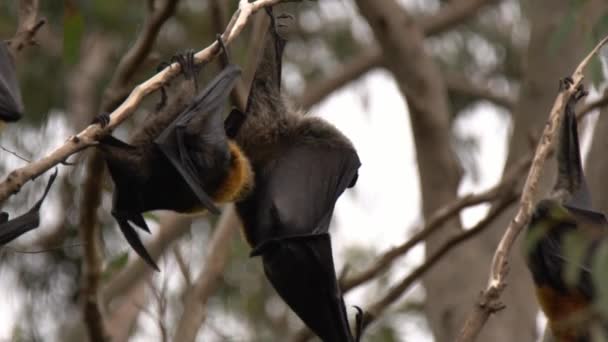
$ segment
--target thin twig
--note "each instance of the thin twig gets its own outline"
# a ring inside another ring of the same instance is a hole
[[[572,75],[573,85],[567,89],[559,92],[550,113],[549,119],[536,150],[529,173],[522,192],[519,208],[513,220],[511,220],[495,252],[492,262],[487,286],[481,296],[480,302],[475,305],[473,310],[466,319],[457,341],[462,342],[474,341],[489,317],[500,307],[499,298],[505,286],[505,281],[508,271],[508,258],[515,239],[529,220],[533,207],[533,200],[538,190],[538,184],[543,166],[553,147],[553,142],[561,122],[564,109],[567,99],[574,93],[577,86],[582,82],[584,69],[597,52],[608,40],[608,35],[589,53],[577,67]]]

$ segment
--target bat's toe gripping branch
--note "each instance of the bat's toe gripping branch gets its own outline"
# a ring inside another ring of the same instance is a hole
[[[363,326],[364,320],[364,313],[362,309],[358,306],[354,306],[354,307],[357,311],[357,315],[355,317],[355,337],[354,341],[356,342],[360,342],[363,331],[364,325]]]
[[[102,127],[100,128],[105,128],[109,123],[111,119],[110,117],[110,113],[106,112],[103,112],[94,117],[96,118],[94,118],[91,123],[92,124],[98,124]]]
[[[220,53],[222,53],[222,62],[225,64],[223,65],[227,65],[231,64],[230,61],[230,56],[229,51],[226,46],[224,42],[221,34],[216,34],[216,39],[219,45],[220,49]]]
[[[195,53],[194,49],[187,49],[184,53],[178,54],[172,57],[171,61],[172,63],[176,62],[180,65],[181,71],[184,76],[184,78],[188,80],[192,78],[196,79],[196,75],[197,75],[201,68],[196,65],[194,57]]]
[[[569,76],[567,76],[559,80],[559,92],[564,91],[570,88],[570,87],[574,82],[574,80]]]

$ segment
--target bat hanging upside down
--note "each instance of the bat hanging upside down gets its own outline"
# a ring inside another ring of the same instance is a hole
[[[250,160],[255,176],[254,188],[248,195],[237,202],[236,207],[244,227],[244,235],[253,249],[251,256],[261,256],[266,276],[281,297],[312,331],[324,341],[339,342],[351,342],[359,339],[360,331],[353,337],[350,329],[344,301],[336,278],[328,229],[336,201],[346,188],[355,186],[360,160],[351,142],[332,125],[319,118],[306,116],[288,107],[283,100],[280,91],[282,55],[286,41],[279,36],[271,10],[267,9],[272,21],[266,35],[263,53],[253,80],[245,113],[233,110],[226,121],[226,130],[229,136],[233,136]]]
[[[102,151],[115,186],[112,212],[129,244],[149,265],[158,270],[155,262],[145,248],[131,223],[148,232],[150,231],[141,213],[152,210],[163,209],[186,213],[191,213],[206,209],[215,214],[220,213],[214,202],[228,202],[243,196],[251,186],[253,178],[248,160],[235,143],[227,138],[224,129],[222,110],[230,92],[241,73],[237,66],[229,63],[200,93],[196,94],[196,72],[193,53],[185,55],[176,57],[185,78],[176,94],[170,96],[169,103],[155,113],[135,132],[130,144],[125,143],[109,135],[101,141],[99,146]],[[102,125],[107,124],[109,118],[106,113],[97,119]],[[218,41],[226,57],[227,52],[219,36]]]
[[[590,316],[592,305],[596,298],[591,271],[593,255],[608,235],[608,222],[603,214],[594,210],[592,206],[590,193],[585,178],[581,160],[575,111],[575,104],[587,94],[580,86],[567,102],[557,150],[557,181],[549,198],[541,200],[536,206],[526,232],[524,253],[535,285],[540,305],[548,319],[548,326],[556,342],[592,342]],[[574,236],[585,242],[587,246],[581,259],[576,262],[565,247],[565,242],[568,236]],[[568,282],[566,278],[567,267],[576,267],[576,280]],[[561,88],[571,86],[572,79],[564,79],[561,84]]]

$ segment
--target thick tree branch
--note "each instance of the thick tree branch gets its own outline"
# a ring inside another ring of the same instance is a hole
[[[84,296],[83,315],[90,341],[103,341],[107,338],[104,329],[104,317],[100,308],[98,295],[102,269],[102,258],[99,238],[100,234],[97,216],[97,210],[101,202],[102,190],[101,181],[104,174],[104,162],[98,150],[93,152],[87,162],[87,173],[85,181],[81,211],[80,234],[83,245],[83,270],[82,288],[86,296]],[[150,52],[162,25],[175,11],[177,0],[167,0],[152,11],[144,27],[133,46],[126,53],[122,58],[105,93],[102,106],[102,111],[109,111],[120,100],[119,89],[124,89],[130,81],[141,62]]]
[[[445,80],[448,91],[457,95],[469,97],[476,99],[486,100],[504,108],[509,111],[513,111],[515,107],[516,101],[513,97],[496,92],[486,85],[486,86],[476,84],[464,75],[459,75],[452,73],[445,76]]]
[[[211,239],[207,247],[208,252],[202,261],[205,266],[193,284],[187,290],[184,297],[184,307],[181,317],[178,322],[174,339],[176,341],[185,341],[183,342],[195,341],[197,334],[206,317],[206,304],[218,284],[218,280],[228,260],[230,249],[230,244],[239,224],[235,211],[232,205],[224,210]]]
[[[544,130],[534,156],[531,167],[522,192],[519,208],[514,218],[509,224],[495,252],[486,289],[482,293],[480,301],[474,305],[473,310],[467,318],[458,338],[458,342],[474,341],[490,315],[500,308],[499,298],[505,286],[505,281],[508,271],[508,258],[515,240],[528,221],[533,209],[533,201],[536,195],[541,172],[545,162],[552,149],[554,140],[562,119],[562,115],[567,99],[575,92],[575,88],[580,84],[583,78],[583,70],[608,38],[607,36],[589,53],[577,67],[572,75],[574,83],[569,89],[559,92],[551,110],[548,122]]]
[[[317,81],[308,85],[300,98],[296,104],[305,109],[309,109],[316,104],[320,102],[337,90],[371,70],[381,66],[384,61],[382,51],[379,47],[374,47],[367,49],[359,55],[353,58],[330,78]],[[454,28],[454,27],[467,21],[473,16],[483,7],[497,2],[497,0],[461,0],[457,1],[452,1],[441,9],[438,13],[420,20],[419,19],[418,25],[423,32],[425,36],[430,36],[440,34]]]
[[[109,133],[117,126],[129,117],[142,101],[144,97],[156,90],[173,78],[181,71],[178,63],[173,63],[146,81],[136,86],[124,102],[110,114],[110,123],[103,129],[97,124],[91,125],[76,135],[71,137],[62,145],[40,159],[25,166],[12,171],[0,185],[0,205],[12,194],[18,192],[24,183],[34,178],[67,158],[71,155],[96,144],[97,140],[104,135]],[[230,44],[242,31],[253,13],[264,7],[278,4],[282,0],[259,0],[253,3],[249,3],[245,0],[240,0],[239,7],[222,36],[226,45]],[[220,50],[218,42],[212,44],[195,54],[195,62],[199,64],[211,60]]]

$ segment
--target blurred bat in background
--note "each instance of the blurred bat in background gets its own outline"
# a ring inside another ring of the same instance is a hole
[[[0,246],[4,245],[8,243],[29,231],[38,227],[40,222],[40,218],[39,211],[57,175],[58,172],[56,168],[55,171],[50,177],[42,196],[28,212],[16,218],[9,221],[9,215],[5,212],[0,212]]]
[[[14,122],[19,120],[22,116],[24,111],[21,94],[18,83],[15,69],[15,65],[5,42],[0,42],[0,122]]]
[[[592,209],[591,197],[585,178],[581,160],[575,111],[575,105],[586,93],[581,86],[568,100],[561,129],[557,154],[557,180],[549,198],[539,201],[534,210],[526,232],[524,253],[535,284],[538,301],[548,320],[548,325],[556,342],[591,342],[590,325],[590,309],[595,298],[591,270],[591,265],[595,252],[600,244],[608,235],[608,222],[603,214]],[[579,261],[574,260],[565,247],[565,239],[570,235],[575,235],[587,244],[583,256]],[[576,267],[578,277],[573,285],[565,279],[567,267]],[[561,82],[561,87],[569,87],[572,80],[566,79]]]

